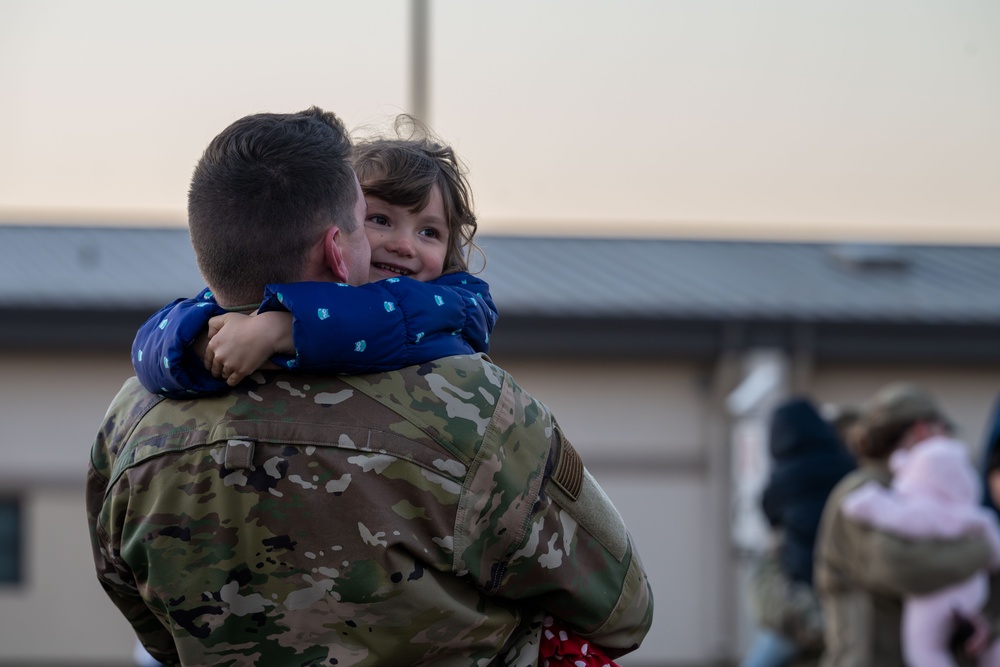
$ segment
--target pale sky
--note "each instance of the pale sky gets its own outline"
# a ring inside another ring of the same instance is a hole
[[[1000,3],[995,0],[504,0],[431,0],[431,124],[468,164],[483,232],[565,234],[914,240],[1000,243]],[[408,107],[408,0],[318,1],[175,0],[171,2],[0,0],[0,222],[184,225],[185,194],[193,166],[212,137],[242,115],[262,111],[295,111],[314,104],[336,112],[352,127],[383,121]]]

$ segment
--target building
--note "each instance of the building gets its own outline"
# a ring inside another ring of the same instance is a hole
[[[501,315],[490,356],[551,408],[632,529],[652,578],[657,605],[655,629],[639,652],[620,661],[627,667],[724,664],[738,657],[750,628],[740,592],[742,553],[759,539],[753,511],[755,485],[766,471],[762,440],[769,408],[783,396],[801,391],[826,404],[857,404],[886,382],[907,379],[933,390],[958,425],[963,438],[978,448],[1000,381],[1000,247],[548,238],[484,237],[479,241],[488,259],[482,275],[489,281]],[[84,518],[83,487],[88,451],[108,403],[130,372],[129,349],[136,327],[164,303],[202,288],[185,229],[42,227],[0,226],[0,449],[5,464],[0,470],[0,664],[127,664],[133,640],[130,628],[102,593],[93,574]]]

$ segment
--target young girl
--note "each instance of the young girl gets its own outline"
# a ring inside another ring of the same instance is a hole
[[[948,437],[938,436],[921,442],[906,450],[897,450],[889,460],[894,476],[891,490],[871,481],[845,496],[842,505],[845,515],[884,531],[914,539],[953,539],[965,534],[979,533],[985,536],[993,548],[992,570],[1000,564],[1000,525],[991,511],[979,505],[980,488],[965,445]],[[905,600],[902,631],[903,649],[907,664],[917,667],[942,667],[955,664],[948,649],[958,622],[967,622],[970,631],[988,634],[981,612],[988,595],[988,574],[984,571],[966,580],[924,596],[911,596]],[[980,658],[979,664],[985,667],[1000,666],[1000,644],[993,643]]]
[[[365,141],[355,147],[354,164],[368,208],[366,231],[371,248],[370,280],[375,281],[357,288],[328,282],[268,285],[260,308],[252,316],[222,310],[207,290],[194,299],[176,301],[158,312],[141,327],[133,345],[133,363],[139,379],[149,391],[176,398],[224,392],[267,363],[305,372],[357,374],[395,369],[451,355],[488,352],[489,336],[497,316],[486,282],[469,275],[467,254],[477,229],[471,194],[463,169],[452,149],[431,139],[410,118],[403,117],[395,123],[397,136],[403,128],[414,128],[422,136]],[[541,632],[540,665],[554,667],[561,665],[610,667],[616,664],[599,650],[546,615]],[[203,362],[193,348],[207,326],[208,340]]]

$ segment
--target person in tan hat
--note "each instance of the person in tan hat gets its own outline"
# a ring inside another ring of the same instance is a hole
[[[865,406],[853,433],[853,448],[859,458],[859,468],[841,481],[831,494],[821,520],[816,548],[815,585],[824,610],[826,648],[820,663],[821,667],[905,667],[900,635],[904,597],[925,595],[965,580],[990,564],[993,555],[990,545],[980,533],[951,539],[913,540],[881,531],[848,516],[843,510],[844,497],[872,480],[888,489],[892,476],[888,460],[895,450],[908,449],[931,438],[950,434],[951,424],[935,400],[923,389],[909,384],[892,384],[878,391]],[[977,635],[977,641],[963,643],[958,658],[971,659],[970,654],[985,649],[985,638]],[[985,613],[993,621],[996,613],[991,603]]]

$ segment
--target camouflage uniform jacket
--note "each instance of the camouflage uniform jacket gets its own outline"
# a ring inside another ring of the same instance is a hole
[[[615,657],[637,647],[651,624],[652,598],[644,571],[620,516],[584,467],[547,408],[519,388],[511,377],[481,355],[452,357],[379,375],[332,377],[258,373],[228,395],[180,402],[149,394],[131,377],[113,402],[92,451],[87,490],[88,514],[98,578],[153,656],[171,665],[456,665],[537,665],[541,618],[546,611],[563,620]]]

